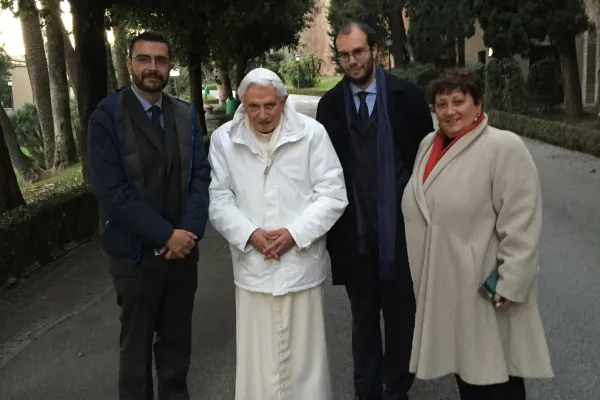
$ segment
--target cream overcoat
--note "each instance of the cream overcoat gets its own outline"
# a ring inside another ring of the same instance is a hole
[[[473,384],[492,384],[506,381],[509,375],[528,378],[553,376],[547,344],[537,304],[536,277],[539,271],[538,250],[542,219],[541,191],[537,170],[525,144],[517,134],[489,127],[486,115],[484,121],[475,129],[458,140],[440,160],[423,184],[423,176],[436,134],[431,132],[421,143],[413,173],[404,193],[402,207],[404,215],[409,259],[417,302],[416,320],[410,369],[420,379],[432,379],[453,373],[459,374],[464,381]],[[497,267],[501,276],[497,288],[498,293],[517,303],[506,309],[497,309],[478,292],[479,287]]]

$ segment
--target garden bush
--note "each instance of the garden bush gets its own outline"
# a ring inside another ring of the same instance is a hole
[[[600,135],[598,131],[574,126],[567,123],[505,112],[497,110],[490,110],[488,114],[490,125],[500,129],[508,130],[522,136],[537,140],[568,149],[600,157]]]
[[[525,80],[522,75],[521,70],[517,62],[514,58],[500,59],[501,60],[492,59],[485,69],[485,99],[484,101],[486,109],[493,109],[510,112],[522,113],[528,110],[528,103],[527,88]]]
[[[53,193],[30,203],[0,215],[0,287],[11,279],[17,279],[27,274],[38,267],[46,265],[64,254],[74,243],[93,237],[98,229],[98,209],[96,199],[90,187],[83,184],[59,186]]]
[[[15,131],[19,145],[27,150],[29,154],[34,160],[38,166],[45,168],[44,147],[43,140],[36,107],[31,103],[26,103],[21,107],[8,113],[10,119]]]
[[[300,61],[291,60],[282,65],[278,72],[280,76],[287,85],[296,88],[312,88],[318,83],[320,67],[321,67],[322,59],[313,53],[301,57]]]
[[[554,110],[562,103],[564,98],[560,66],[557,60],[552,58],[547,58],[542,60],[538,61],[531,65],[527,81],[527,87],[533,102],[546,112]]]
[[[415,62],[413,62],[404,67],[392,69],[392,73],[397,76],[404,78],[420,87],[425,92],[429,83],[438,77],[441,71],[433,64],[426,64]]]

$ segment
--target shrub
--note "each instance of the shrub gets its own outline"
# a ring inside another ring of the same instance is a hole
[[[282,80],[284,79],[280,74],[280,70],[286,61],[286,55],[282,52],[276,52],[272,53],[266,53],[259,57],[252,59],[248,64],[246,73],[253,69],[261,67],[268,69],[278,74]]]
[[[44,147],[36,106],[30,103],[26,103],[21,107],[9,113],[9,117],[14,128],[20,146],[24,147],[34,160],[38,166],[45,168]]]
[[[286,85],[296,88],[309,88],[313,87],[318,83],[319,75],[322,59],[313,53],[301,57],[300,61],[291,60],[281,66],[279,73]]]
[[[577,127],[563,122],[554,121],[495,110],[490,110],[488,114],[490,125],[500,129],[508,130],[525,137],[541,141],[568,149],[600,157],[600,133],[594,130]]]
[[[492,59],[485,69],[485,103],[486,109],[494,109],[511,112],[522,113],[527,110],[527,98],[526,85],[519,66],[515,58],[499,59]]]
[[[438,77],[441,71],[433,64],[426,64],[415,62],[413,62],[404,67],[392,69],[392,73],[397,76],[404,78],[420,87],[425,91],[430,82]]]
[[[538,61],[531,65],[527,81],[528,90],[534,102],[541,107],[543,111],[551,111],[557,108],[563,101],[563,94],[560,65],[555,58],[547,58],[542,60]]]
[[[11,278],[19,278],[37,267],[46,265],[62,255],[69,247],[70,243],[94,236],[98,227],[98,215],[96,198],[88,185],[80,185],[74,186],[68,186],[47,197],[0,215],[0,286]]]

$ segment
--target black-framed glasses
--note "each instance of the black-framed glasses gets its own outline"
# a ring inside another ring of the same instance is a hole
[[[368,48],[361,48],[353,50],[351,53],[343,52],[339,52],[337,56],[339,62],[342,63],[346,64],[350,61],[350,57],[353,57],[355,60],[360,61],[364,60],[369,52],[370,52],[371,48],[370,47]]]
[[[138,55],[133,58],[137,63],[144,64],[149,64],[154,60],[156,65],[159,66],[165,66],[169,65],[170,61],[170,59],[166,57],[162,56],[152,57],[148,55]]]

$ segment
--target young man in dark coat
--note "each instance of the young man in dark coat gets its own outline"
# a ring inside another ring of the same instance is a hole
[[[341,82],[323,96],[319,103],[316,118],[327,130],[342,164],[350,205],[328,234],[327,245],[332,264],[333,283],[345,285],[350,302],[353,323],[352,334],[352,350],[354,362],[354,383],[357,399],[383,400],[405,400],[415,378],[409,371],[415,313],[415,299],[408,261],[403,218],[400,205],[405,186],[410,177],[420,141],[433,130],[431,113],[422,91],[414,85],[384,71],[377,63],[379,48],[372,29],[361,23],[351,23],[341,29],[335,39],[337,57],[345,75]],[[381,313],[384,319],[385,347],[383,351],[380,322]]]
[[[158,34],[144,33],[132,40],[127,64],[133,85],[110,94],[100,103],[89,119],[89,159],[93,187],[99,202],[101,241],[103,249],[110,255],[110,271],[113,277],[121,314],[119,381],[119,400],[153,400],[152,359],[154,354],[160,400],[189,400],[187,377],[190,362],[192,311],[197,284],[198,241],[203,237],[208,216],[210,170],[203,144],[203,133],[191,105],[170,97],[164,93],[172,66],[170,45]]]

